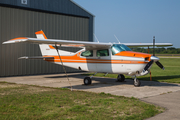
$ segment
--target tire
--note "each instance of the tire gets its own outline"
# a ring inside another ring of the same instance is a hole
[[[135,87],[139,87],[141,84],[141,82],[137,79],[134,80],[134,85]]]
[[[117,82],[123,82],[125,80],[125,76],[123,74],[119,74],[117,77]]]
[[[92,82],[91,78],[89,77],[85,77],[84,80],[84,85],[90,85]]]

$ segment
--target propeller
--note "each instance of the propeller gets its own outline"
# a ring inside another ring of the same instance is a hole
[[[162,69],[164,70],[165,69],[163,65],[158,61],[154,62]]]
[[[149,68],[153,63],[155,61],[151,60],[145,67],[143,70],[143,72],[144,72],[149,69]]]
[[[148,70],[154,62],[162,69],[164,70],[165,69],[163,65],[159,62],[159,58],[155,56],[155,48],[154,50],[155,46],[155,36],[153,36],[153,57],[152,55],[150,59],[152,60],[144,67],[143,72],[144,72]]]

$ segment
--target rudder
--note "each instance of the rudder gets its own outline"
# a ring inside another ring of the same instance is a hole
[[[48,49],[50,49],[48,44],[39,44],[39,45],[41,52],[42,56],[49,55],[48,52],[47,48]],[[47,38],[43,31],[42,30],[40,31],[35,32],[37,38],[40,39],[47,39]]]

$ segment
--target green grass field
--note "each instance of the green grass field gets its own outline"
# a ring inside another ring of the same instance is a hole
[[[110,94],[100,93],[96,93],[77,91],[71,91],[65,88],[57,89],[59,88],[52,88],[33,86],[26,85],[12,84],[4,82],[0,82],[0,119],[3,120],[15,119],[23,120],[21,119],[30,120],[37,120],[44,119],[48,120],[57,119],[70,119],[83,120],[87,119],[100,120],[118,119],[129,120],[131,119],[136,120],[140,120],[148,118],[153,116],[164,111],[164,109],[153,105],[142,102],[135,98],[128,98],[120,96],[115,96]]]
[[[160,58],[160,62],[162,63],[165,68],[165,70],[160,69],[156,64],[153,64],[152,69],[151,67],[151,72],[152,80],[155,81],[161,82],[174,83],[180,83],[180,58]],[[150,76],[149,74],[145,76],[141,76],[137,78],[140,80],[150,80]],[[117,74],[109,74],[105,77],[116,78],[117,78]],[[99,73],[94,76],[97,76],[104,77],[104,74],[103,73]],[[92,73],[88,73],[90,74],[85,74],[83,75],[89,76],[94,74]],[[130,79],[132,78],[128,76],[124,76],[128,79]]]

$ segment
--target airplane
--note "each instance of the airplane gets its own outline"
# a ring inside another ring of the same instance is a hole
[[[49,62],[53,62],[53,63],[66,66],[85,71],[89,71],[94,72],[96,73],[90,77],[85,77],[84,80],[84,84],[89,86],[92,82],[92,77],[97,73],[113,73],[118,74],[117,79],[118,82],[122,82],[126,79],[124,75],[130,76],[135,79],[134,80],[134,86],[138,88],[141,84],[141,82],[136,78],[139,76],[147,75],[150,71],[151,66],[152,67],[153,63],[155,63],[162,69],[164,69],[164,66],[159,62],[159,58],[150,54],[142,53],[138,52],[134,52],[128,47],[144,47],[153,46],[153,43],[105,43],[93,42],[75,41],[65,40],[47,39],[47,38],[43,31],[39,31],[35,32],[37,38],[20,37],[18,38],[12,39],[2,43],[4,44],[17,43],[22,42],[35,43],[39,44],[40,49],[42,54],[42,56],[30,57],[21,57],[18,59],[42,59]],[[73,52],[62,50],[61,47],[77,47],[81,49],[76,52]],[[159,47],[159,46],[163,47],[168,46],[172,46],[172,44],[170,43],[156,43],[155,46]]]

